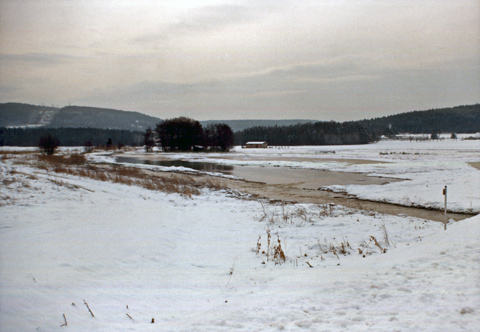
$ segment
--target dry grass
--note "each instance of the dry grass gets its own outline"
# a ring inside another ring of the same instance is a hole
[[[29,160],[38,155],[38,151],[0,151],[0,162],[5,162],[8,160],[14,159],[16,163],[23,163],[27,160]]]
[[[85,166],[87,162],[84,154],[72,154],[70,155],[41,155],[38,157],[39,161],[50,166],[60,167],[76,165],[75,166]]]
[[[386,228],[385,224],[382,221],[381,229],[384,240],[384,243],[388,246],[393,245],[395,248],[396,246],[394,242],[389,235]]]
[[[53,155],[49,156],[43,155],[38,156],[38,163],[37,167],[49,171],[94,179],[94,180],[105,181],[133,186],[138,186],[149,190],[158,191],[169,193],[177,193],[187,198],[201,194],[201,189],[206,188],[217,190],[223,189],[222,184],[218,181],[208,178],[199,177],[199,178],[184,174],[176,174],[147,172],[137,168],[117,165],[109,166],[104,166],[90,165],[83,154],[73,154],[65,156]]]
[[[30,151],[8,151],[2,150],[1,152],[0,150],[0,155],[4,156],[13,155],[25,155],[38,154],[38,151],[34,150]]]
[[[281,241],[279,236],[277,233],[277,244],[274,244],[273,247],[273,260],[275,263],[275,265],[279,264],[280,265],[286,261],[286,257],[281,245]]]
[[[256,250],[255,250],[257,254],[261,254],[266,256],[266,262],[273,261],[276,265],[280,265],[286,262],[286,256],[284,250],[283,250],[281,241],[278,233],[276,233],[277,238],[276,243],[272,243],[272,238],[271,231],[268,227],[266,230],[267,238],[267,244],[265,250],[261,250],[262,246],[261,241],[261,236],[259,236],[257,242],[256,246]]]
[[[382,247],[375,237],[374,236],[370,236],[370,241],[374,243],[376,247],[377,246],[379,248],[381,253],[386,253],[387,251],[387,249]]]
[[[284,223],[293,224],[297,222],[299,227],[300,226],[307,222],[314,224],[314,220],[310,213],[309,213],[305,207],[300,206],[293,210],[288,208],[285,202],[281,202],[281,213],[274,212],[276,211],[271,212],[267,210],[264,204],[260,202],[262,209],[262,213],[260,217],[259,216],[259,221],[268,221],[269,224],[280,224]]]
[[[334,204],[329,203],[319,204],[309,207],[301,205],[294,205],[291,207],[284,203],[279,207],[275,208],[271,205],[260,203],[262,207],[258,220],[266,222],[267,226],[267,233],[262,244],[262,236],[259,236],[254,250],[257,254],[266,255],[266,262],[271,261],[281,265],[284,260],[284,254],[278,233],[275,240],[273,233],[271,234],[270,227],[276,227],[283,228],[289,224],[298,227],[302,227],[322,223],[322,220],[329,218],[326,222],[333,222],[339,218],[356,213],[363,214],[372,215],[369,211],[358,210],[354,208],[338,207]],[[317,239],[316,244],[307,246],[310,250],[316,248],[317,251],[311,257],[317,256],[322,260],[332,256],[339,259],[343,256],[347,256],[357,251],[362,257],[376,253],[386,253],[389,246],[395,246],[395,244],[390,236],[383,221],[380,227],[381,232],[381,236],[370,236],[365,240],[357,245],[351,244],[348,238],[343,235],[322,240]],[[300,247],[300,255],[291,261],[294,265],[298,266],[298,262],[306,259],[311,254],[303,253]],[[309,262],[304,261],[310,267],[314,267]]]
[[[319,252],[321,254],[326,254],[330,253],[334,254],[339,260],[339,254],[346,256],[346,255],[350,254],[353,249],[350,244],[348,240],[349,239],[344,238],[343,237],[342,242],[338,243],[334,237],[333,240],[335,242],[329,242],[328,244],[326,238],[322,244],[319,240],[318,242]]]
[[[6,187],[7,187],[12,184],[16,182],[17,180],[14,178],[5,178],[2,180],[2,184]]]

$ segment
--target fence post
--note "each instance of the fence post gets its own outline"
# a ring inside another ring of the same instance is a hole
[[[447,218],[447,186],[445,186],[443,190],[443,194],[445,198],[444,199],[444,214],[445,218],[444,225],[444,230],[448,229],[447,228],[448,219]]]

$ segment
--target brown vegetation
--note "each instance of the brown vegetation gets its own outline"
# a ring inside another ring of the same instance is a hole
[[[220,182],[212,179],[204,178],[197,178],[193,176],[185,174],[176,174],[153,172],[131,167],[116,165],[95,165],[89,164],[83,154],[72,154],[63,156],[55,155],[44,155],[38,156],[38,162],[37,167],[49,171],[77,176],[85,177],[97,180],[139,186],[149,190],[160,191],[168,193],[178,193],[185,197],[190,197],[200,194],[200,189],[207,188],[217,190],[223,189]]]

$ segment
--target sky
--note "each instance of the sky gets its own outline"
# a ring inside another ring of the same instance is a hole
[[[0,102],[17,102],[60,107],[71,105],[101,107],[140,112],[162,118],[186,116],[200,120],[217,119],[304,119],[342,121],[369,118],[404,112],[479,103],[480,99],[480,0],[303,0],[185,1],[133,0],[0,0]]]

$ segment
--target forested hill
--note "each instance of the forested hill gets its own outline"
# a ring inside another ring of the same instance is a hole
[[[480,132],[480,103],[473,105],[461,106],[450,108],[438,109],[423,111],[416,111],[398,114],[384,117],[358,121],[359,124],[374,131],[377,135],[386,134],[411,133],[473,133]]]
[[[111,129],[121,129],[135,131],[144,131],[149,127],[154,128],[157,123],[161,121],[159,118],[149,116],[141,113],[135,112],[122,111],[110,109],[88,107],[68,106],[59,110],[48,126],[53,128],[68,127],[98,128]]]
[[[111,129],[118,129],[134,131],[146,131],[147,128],[155,128],[156,124],[164,121],[158,118],[146,115],[141,113],[110,109],[79,106],[69,106],[61,108],[40,106],[20,103],[0,103],[0,127],[61,128],[88,128]],[[297,120],[218,120],[200,121],[203,126],[207,126],[214,123],[226,123],[235,131],[243,130],[249,127],[258,126],[283,126],[310,122],[313,120],[305,120],[299,119]]]
[[[258,120],[204,121],[205,125],[212,122],[227,122],[235,132],[235,144],[243,144],[249,141],[266,141],[272,145],[317,145],[362,144],[374,142],[382,135],[390,135],[402,133],[473,133],[480,132],[480,104],[450,108],[421,111],[416,111],[366,120],[340,123],[334,122],[313,122],[292,124],[303,120]],[[67,133],[60,128],[78,128],[89,129],[94,128],[108,130],[126,130],[136,133],[129,136],[124,133],[118,135],[118,141],[127,144],[134,141],[130,136],[138,137],[138,132],[145,132],[147,128],[155,128],[161,119],[140,113],[100,108],[73,106],[58,108],[16,103],[2,103],[0,107],[0,127],[6,127],[1,133],[3,144],[17,144],[19,134],[21,130],[16,131],[9,127],[19,127],[27,129],[58,129],[57,133]],[[99,132],[95,131],[83,130],[76,134],[79,138],[77,143],[84,144],[83,139],[95,140],[92,134]],[[33,137],[42,131],[32,131]],[[100,135],[99,141],[103,143],[105,137]],[[113,135],[112,131],[107,135]],[[248,128],[244,126],[255,126]]]
[[[255,126],[235,133],[235,144],[244,144],[249,141],[266,141],[271,145],[326,145],[349,144],[362,144],[374,142],[382,135],[390,135],[402,133],[420,133],[424,134],[441,133],[473,133],[480,132],[480,104],[461,106],[450,108],[410,112],[374,119],[340,123],[332,122],[318,122],[278,127]]]
[[[271,145],[331,145],[364,144],[371,143],[377,140],[377,137],[372,130],[366,128],[355,122],[351,122],[339,123],[331,121],[332,122],[319,122],[278,127],[260,127],[260,126],[249,128],[235,133],[235,144],[241,145],[249,141],[266,141]]]
[[[217,120],[199,121],[206,128],[209,124],[222,123],[229,125],[234,132],[257,126],[268,127],[281,126],[285,126],[315,122],[314,120],[297,119],[279,120],[262,120],[257,119],[253,120]]]
[[[55,128],[89,128],[114,129],[136,131],[144,131],[148,128],[155,128],[156,124],[162,121],[161,119],[143,114],[138,112],[133,112],[110,109],[89,107],[71,106],[60,108],[39,106],[26,104],[14,103],[4,103],[0,105],[0,127],[13,127],[17,126]]]
[[[42,126],[48,124],[51,119],[60,108],[40,106],[20,103],[0,103],[0,127],[32,126]]]

